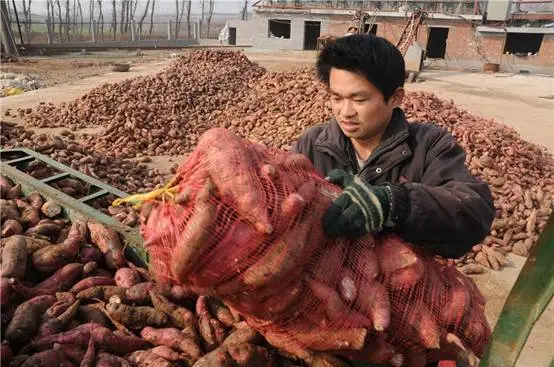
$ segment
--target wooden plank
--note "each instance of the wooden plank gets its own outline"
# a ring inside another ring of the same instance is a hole
[[[549,303],[554,293],[554,216],[551,216],[542,234],[530,253],[505,303],[493,333],[491,341],[479,366],[484,367],[509,367],[514,366],[533,326]]]
[[[58,181],[62,179],[67,178],[71,175],[70,174],[66,172],[62,172],[64,173],[57,174],[53,176],[48,177],[40,180],[41,182],[46,183],[50,183]]]
[[[106,195],[110,193],[106,190],[101,190],[99,191],[94,193],[79,199],[79,201],[85,203],[89,201],[93,200]]]

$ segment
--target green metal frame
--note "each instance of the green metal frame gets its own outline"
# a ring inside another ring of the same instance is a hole
[[[148,257],[143,245],[143,240],[139,233],[138,229],[130,227],[88,205],[87,202],[112,194],[118,197],[126,197],[128,194],[71,168],[33,150],[21,148],[22,149],[0,150],[0,172],[22,186],[22,190],[26,194],[36,191],[45,197],[54,201],[63,206],[65,216],[71,219],[94,219],[113,229],[122,235],[125,246],[125,255],[139,266],[147,267]],[[99,190],[78,200],[49,185],[50,183],[73,176],[97,188]],[[32,160],[39,160],[61,172],[40,180],[32,177],[19,169],[26,167]],[[10,156],[18,156],[10,160]]]
[[[546,227],[531,251],[507,299],[493,333],[491,342],[488,347],[483,358],[480,363],[480,367],[507,367],[514,366],[535,323],[548,305],[554,294],[554,215],[551,215]]]

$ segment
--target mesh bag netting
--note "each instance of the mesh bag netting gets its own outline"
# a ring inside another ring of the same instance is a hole
[[[140,197],[143,215],[141,230],[149,256],[149,269],[159,281],[187,284],[200,294],[215,296],[242,314],[248,323],[259,331],[276,347],[309,361],[314,352],[325,351],[360,360],[397,365],[414,365],[444,359],[469,361],[481,355],[491,333],[484,314],[484,299],[472,280],[450,266],[395,236],[368,236],[362,239],[325,238],[322,226],[322,215],[341,190],[316,173],[308,159],[301,155],[270,149],[241,139],[224,129],[217,128],[203,134],[196,149],[180,166],[175,177],[161,190]]]

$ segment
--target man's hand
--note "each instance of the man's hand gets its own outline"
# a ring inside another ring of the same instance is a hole
[[[387,186],[373,186],[365,183],[358,177],[341,170],[332,170],[326,180],[344,188],[344,190],[328,209],[323,218],[323,224],[326,235],[330,237],[336,236],[359,237],[371,233],[380,232],[383,228],[389,217],[391,206],[391,189]]]

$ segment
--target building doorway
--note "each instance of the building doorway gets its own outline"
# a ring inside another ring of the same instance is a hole
[[[236,45],[236,28],[234,27],[230,27],[229,30],[229,39],[228,41],[229,45]]]
[[[429,31],[426,50],[426,57],[434,59],[443,59],[445,58],[447,42],[449,28],[441,27],[430,27]]]
[[[320,35],[321,26],[321,22],[317,21],[304,21],[304,50],[317,50],[317,40]]]

